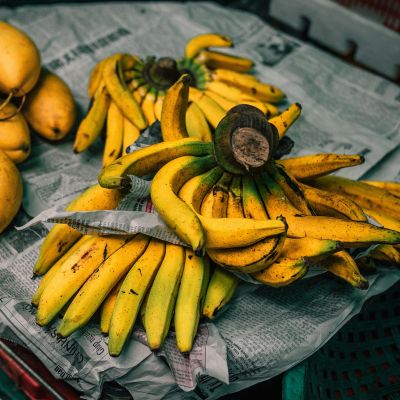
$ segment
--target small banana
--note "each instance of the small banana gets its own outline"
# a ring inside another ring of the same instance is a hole
[[[228,195],[228,200],[227,209],[226,213],[228,218],[244,218],[244,212],[242,202],[242,178],[239,176],[234,176],[230,185]]]
[[[185,119],[186,121],[186,126],[187,132],[189,137],[194,137],[200,140],[208,142],[212,142],[212,133],[206,118],[204,114],[200,108],[196,104],[192,102],[188,106]]]
[[[277,129],[280,140],[284,136],[290,127],[297,119],[300,116],[302,108],[299,103],[293,103],[285,110],[281,113],[269,119],[268,122],[272,124]]]
[[[166,94],[163,104],[160,123],[161,123],[161,128],[162,136],[164,141],[172,141],[188,137],[188,134],[186,128],[186,122],[185,118],[188,105],[190,78],[189,74],[183,74],[176,83],[169,88]]]
[[[202,315],[210,319],[213,319],[218,311],[224,307],[231,299],[235,292],[240,279],[230,272],[216,265],[210,279],[205,296],[204,304],[202,311]]]
[[[250,59],[244,57],[236,56],[220,52],[207,50],[202,50],[195,59],[200,63],[203,64],[212,69],[216,69],[221,68],[239,72],[246,72],[250,70],[254,67],[254,62]]]
[[[130,145],[134,144],[136,141],[140,136],[140,130],[125,117],[123,117],[123,135],[122,152],[122,156],[123,156],[129,153],[126,152]],[[118,160],[115,161],[118,162]]]
[[[139,234],[125,243],[106,259],[91,275],[88,280],[84,283],[68,308],[58,329],[58,333],[64,337],[68,336],[81,327],[85,325],[99,308],[108,294],[117,283],[129,270],[132,266],[146,250],[150,239],[143,235]]]
[[[212,212],[212,218],[226,218],[228,198],[229,186],[232,180],[232,176],[229,172],[224,172],[221,177],[216,183],[213,187],[213,194],[214,198]]]
[[[121,152],[124,127],[123,122],[124,118],[116,105],[111,101],[107,114],[107,124],[106,137],[103,156],[103,167],[107,166],[112,162],[119,158]]]
[[[150,193],[152,201],[156,210],[167,225],[184,241],[189,244],[198,255],[202,254],[204,250],[205,240],[204,232],[198,217],[191,207],[181,200],[177,195],[183,184],[191,178],[207,171],[216,166],[215,161],[213,156],[198,157],[192,156],[184,156],[171,161],[159,170],[154,177],[151,187]]]
[[[155,88],[150,88],[150,89],[145,96],[141,105],[142,110],[146,119],[148,123],[148,125],[152,125],[156,120],[156,117],[154,111],[154,107],[157,97],[157,93]]]
[[[165,338],[169,330],[174,310],[185,262],[185,252],[184,247],[167,243],[166,245],[165,256],[163,260],[150,290],[147,301],[145,315],[145,326],[147,337],[147,341],[150,349],[155,350],[161,348]]]
[[[267,220],[268,216],[262,201],[258,192],[257,187],[253,178],[245,174],[242,179],[242,195],[245,217],[256,220]]]
[[[185,57],[190,58],[195,58],[201,51],[210,47],[233,47],[233,42],[228,36],[215,33],[207,33],[201,34],[196,36],[192,38],[186,43],[185,50]]]
[[[100,324],[100,331],[104,334],[108,334],[110,326],[111,319],[115,304],[117,297],[125,277],[123,277],[114,287],[110,292],[104,301],[101,307]]]
[[[168,253],[165,248],[168,248],[163,241],[152,239],[145,252],[136,262],[126,276],[118,294],[110,323],[108,347],[110,356],[118,356],[120,353],[133,328],[143,300],[150,287],[158,274],[159,269],[164,263]]]
[[[158,93],[156,102],[154,104],[154,113],[156,120],[160,121],[161,119],[163,103],[165,98],[165,92],[163,91],[159,91]]]
[[[176,341],[178,349],[183,353],[191,352],[193,342],[195,337],[206,292],[208,286],[210,271],[209,261],[207,257],[197,257],[190,249],[186,249],[185,262],[182,276],[176,301],[174,317],[174,324],[176,335]]]
[[[326,153],[324,154],[315,154],[289,158],[277,161],[278,164],[282,164],[288,172],[292,174],[296,179],[301,180],[311,179],[330,174],[340,169],[359,165],[364,163],[364,157],[360,155],[345,155],[330,153]]]
[[[200,210],[200,214],[204,217],[213,218],[212,214],[214,198],[212,189],[208,192],[207,192],[203,199],[201,203]]]
[[[128,176],[130,174],[138,176],[142,176],[155,171],[170,161],[176,158],[187,155],[200,156],[208,155],[212,153],[212,144],[203,142],[192,138],[183,139],[171,142],[164,142],[143,148],[120,158],[103,169],[98,177],[99,184],[105,188],[121,188],[130,186],[130,180]]]
[[[228,111],[232,108],[239,104],[237,101],[233,101],[226,98],[212,91],[205,89],[205,94],[213,100],[227,112]]]
[[[42,275],[82,236],[80,232],[66,224],[55,224],[44,240],[40,249],[39,255],[33,270],[34,275]],[[92,186],[83,192],[66,207],[66,211],[79,211],[102,210],[110,210],[116,208],[120,200],[122,195],[119,190],[111,189],[104,189],[97,184]]]

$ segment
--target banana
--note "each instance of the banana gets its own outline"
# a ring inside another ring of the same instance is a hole
[[[244,213],[246,218],[257,220],[268,220],[268,216],[266,212],[265,208],[260,198],[255,182],[251,176],[245,175],[242,179],[242,197]]]
[[[93,237],[89,240],[85,241],[79,249],[68,258],[65,261],[45,287],[40,297],[36,318],[36,322],[40,325],[47,325],[61,310],[98,266],[125,243],[126,238],[98,237]]]
[[[110,326],[111,319],[115,304],[117,297],[125,277],[123,277],[114,287],[110,292],[104,301],[101,307],[100,324],[100,331],[104,334],[108,334]]]
[[[316,214],[322,216],[329,216],[339,218],[347,218],[356,221],[362,221],[366,222],[367,218],[361,207],[358,206],[355,202],[344,196],[317,189],[307,185],[299,183],[300,187],[302,190],[307,201]]]
[[[369,253],[369,257],[370,257],[375,260],[379,260],[388,262],[396,265],[400,265],[400,253],[394,246],[388,245],[379,245]]]
[[[156,120],[160,121],[161,119],[163,103],[165,98],[165,92],[163,92],[159,91],[158,94],[156,102],[154,104],[154,113]]]
[[[244,218],[244,212],[242,204],[242,178],[239,176],[234,176],[231,183],[229,190],[228,197],[228,201],[226,215],[227,213],[227,218]]]
[[[212,218],[226,218],[229,187],[232,180],[232,176],[229,172],[224,172],[221,177],[218,181],[213,187],[213,194],[214,198],[212,212]]]
[[[137,235],[124,244],[106,259],[92,274],[80,289],[68,308],[58,329],[58,333],[63,337],[67,337],[81,327],[85,325],[99,308],[106,297],[119,280],[123,278],[148,248],[154,251],[155,262],[163,256],[163,243],[161,243],[161,253],[149,244],[150,238],[143,235]],[[123,284],[120,289],[123,290]]]
[[[306,261],[302,258],[298,259],[280,258],[265,269],[261,271],[252,274],[253,278],[262,283],[269,286],[278,287],[286,286],[303,277],[307,271],[308,267]]]
[[[274,105],[267,102],[264,102],[264,104],[266,108],[266,117],[269,118],[269,119],[279,115],[281,113],[279,109]]]
[[[124,116],[133,124],[137,126],[139,130],[145,129],[147,125],[147,122],[139,105],[132,95],[128,88],[120,77],[121,77],[121,55],[117,54],[108,59],[104,66],[103,73],[103,79],[106,87],[109,94]]]
[[[185,262],[175,306],[174,320],[174,324],[176,335],[176,341],[179,352],[186,353],[191,351],[196,334],[202,308],[209,280],[210,271],[209,260],[205,257],[198,257],[190,250],[186,248]]]
[[[21,205],[23,192],[22,180],[18,169],[12,161],[4,152],[0,150],[0,206],[0,233],[4,231],[11,222],[17,213]]]
[[[143,300],[147,292],[153,288],[155,282],[168,254],[168,246],[162,241],[152,239],[145,252],[133,266],[124,280],[116,300],[110,324],[108,348],[111,356],[118,356],[120,353],[133,328]]]
[[[282,215],[286,219],[288,226],[288,236],[293,238],[310,237],[318,239],[329,239],[341,242],[344,247],[354,247],[363,246],[376,243],[385,244],[392,244],[399,243],[400,239],[400,233],[395,231],[380,228],[365,222],[343,220],[338,218],[302,215],[289,201],[280,188],[278,184],[269,177],[264,175],[262,183],[258,177],[257,180],[258,188],[268,213],[272,219]]]
[[[286,159],[277,161],[277,163],[283,165],[286,170],[299,180],[313,179],[322,176],[330,174],[340,169],[359,165],[365,162],[363,155],[346,155],[326,153],[327,154],[315,154],[296,157]]]
[[[33,270],[34,275],[42,275],[81,237],[81,233],[68,225],[64,224],[55,224],[46,237],[40,249],[39,255]],[[116,208],[121,198],[121,191],[113,189],[105,189],[96,184],[85,190],[66,207],[66,211],[80,211],[103,210],[110,210]]]
[[[202,141],[211,142],[212,140],[212,133],[206,118],[204,114],[201,110],[196,104],[192,102],[188,106],[185,118],[186,122],[186,127],[188,136],[197,138]]]
[[[195,211],[200,213],[201,204],[208,191],[212,189],[213,185],[219,180],[223,173],[223,170],[218,166],[217,166],[202,174],[196,176],[188,180],[182,187],[179,192],[179,197]]]
[[[157,93],[156,89],[152,88],[147,92],[147,93],[142,102],[141,107],[149,125],[153,125],[156,120],[156,117],[154,113],[154,105],[157,99]]]
[[[130,186],[130,180],[128,176],[130,174],[138,176],[142,176],[157,170],[170,161],[176,158],[187,155],[200,156],[211,154],[212,150],[212,144],[203,142],[192,138],[187,138],[176,141],[170,142],[164,142],[140,149],[130,154],[125,155],[109,165],[101,171],[98,180],[101,186],[107,188],[121,188]]]
[[[348,283],[354,287],[361,289],[367,289],[369,285],[368,281],[363,277],[358,268],[356,263],[349,254],[345,251],[341,251],[331,255],[318,263],[328,271],[332,274],[343,280]]]
[[[76,107],[74,99],[70,89],[66,83],[57,75],[43,68],[39,80],[33,89],[28,94],[22,110],[25,117],[31,127],[41,136],[52,141],[57,141],[63,139],[71,130],[74,125],[76,118]]]
[[[104,126],[110,102],[110,99],[104,87],[100,86],[96,92],[89,110],[87,114],[81,122],[78,128],[75,138],[73,150],[76,154],[85,151],[95,140],[99,135]]]
[[[208,83],[207,88],[210,91],[218,94],[221,96],[225,97],[229,100],[236,102],[240,104],[247,104],[252,105],[259,109],[265,114],[267,110],[267,108],[263,102],[238,88],[233,86],[229,86],[229,85],[221,81],[212,81]]]
[[[32,303],[34,306],[38,306],[40,298],[45,288],[55,275],[67,259],[77,252],[80,247],[82,247],[84,242],[91,238],[89,235],[84,235],[71,247],[61,256],[44,276],[40,282],[36,291],[32,298]]]
[[[187,137],[188,135],[186,128],[186,111],[188,107],[189,88],[190,82],[190,76],[184,73],[174,85],[169,88],[164,99],[160,122],[163,141],[173,141]]]
[[[107,124],[106,137],[103,156],[103,167],[107,166],[112,162],[119,158],[121,151],[122,145],[122,141],[124,129],[124,118],[115,103],[111,102],[107,114]]]
[[[212,79],[219,82],[223,82],[231,86],[235,86],[245,93],[259,100],[271,103],[280,103],[285,97],[284,93],[278,88],[272,85],[263,83],[251,76],[227,69],[215,69],[212,74]]]
[[[216,93],[209,90],[205,90],[205,94],[212,99],[226,111],[226,112],[237,105],[239,104],[237,103],[239,102],[230,100]]]
[[[145,324],[148,346],[153,350],[160,349],[169,330],[173,314],[182,274],[184,269],[185,261],[185,252],[184,247],[167,243],[166,245],[165,256],[163,260],[150,290],[146,305],[145,318]]]
[[[400,182],[382,181],[376,181],[362,180],[361,182],[366,184],[386,190],[390,193],[395,196],[400,197]]]
[[[209,319],[213,319],[218,311],[224,307],[229,302],[233,296],[240,280],[235,275],[216,265],[209,282],[206,293],[202,311],[202,315]]]
[[[208,192],[207,192],[202,201],[200,209],[200,214],[204,217],[213,218],[212,214],[214,198],[212,189]]]
[[[300,116],[302,108],[299,103],[292,103],[288,108],[278,115],[271,118],[267,121],[270,123],[277,129],[279,136],[280,140],[286,133],[290,127],[297,119]]]
[[[280,187],[283,192],[296,209],[298,209],[302,214],[307,215],[312,215],[312,212],[308,203],[306,199],[303,191],[296,181],[296,179],[287,172],[285,170],[281,165],[271,163],[268,168],[268,170],[274,180]]]
[[[29,157],[31,150],[31,144],[30,131],[25,118],[11,102],[0,109],[0,150],[4,152],[16,165],[24,161]]]
[[[201,34],[196,36],[192,38],[186,43],[185,50],[185,58],[195,58],[201,51],[210,47],[232,47],[233,43],[231,39],[227,36],[215,33],[207,33]]]
[[[355,202],[362,207],[369,208],[395,218],[399,218],[400,202],[400,198],[393,195],[384,189],[372,186],[358,181],[336,176],[327,176],[316,179],[311,182],[312,186],[335,193],[343,194],[351,198]]]
[[[309,237],[305,237],[303,238],[286,238],[280,257],[281,258],[298,259],[303,258],[307,260],[311,260],[316,261],[327,255],[334,253],[338,251],[342,248],[341,243],[333,240],[326,239],[324,240],[316,239]]]
[[[89,78],[87,90],[87,94],[89,99],[92,99],[94,95],[98,89],[101,85],[104,86],[103,75],[103,69],[105,64],[107,60],[107,58],[104,59],[97,63],[91,71]]]
[[[388,229],[394,230],[400,232],[400,217],[396,219],[389,216],[380,211],[376,211],[371,209],[366,208],[365,207],[364,212],[375,220],[384,227]]]
[[[206,95],[206,93],[199,90],[193,87],[190,87],[189,92],[189,101],[193,102],[199,107],[206,117],[207,120],[213,128],[216,128],[219,123],[225,115],[225,110],[216,102],[211,98]]]
[[[226,69],[232,71],[242,72],[246,72],[250,70],[254,67],[254,62],[250,59],[244,57],[236,56],[215,51],[206,50],[202,50],[196,58],[196,61],[207,66],[212,69],[216,69],[221,68]]]
[[[191,207],[181,200],[176,194],[187,180],[193,177],[213,168],[216,164],[213,156],[198,157],[192,156],[184,156],[171,161],[159,170],[154,177],[151,187],[150,193],[152,201],[156,210],[167,225],[184,241],[189,244],[196,254],[200,255],[204,252],[205,235],[198,217]]]
[[[134,144],[139,137],[140,135],[140,130],[125,117],[123,117],[123,137],[122,150],[122,154],[124,157],[127,153],[128,155],[127,150],[130,145]]]

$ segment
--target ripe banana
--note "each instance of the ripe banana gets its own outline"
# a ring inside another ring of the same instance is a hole
[[[395,196],[394,196],[384,189],[372,186],[362,182],[355,181],[351,179],[344,178],[337,176],[325,176],[312,181],[311,184],[319,189],[327,190],[327,191],[346,195],[355,202],[362,207],[369,208],[395,218],[399,218],[400,202],[400,198]]]
[[[394,246],[388,245],[379,245],[368,254],[372,259],[384,261],[397,265],[400,265],[400,253]]]
[[[161,129],[163,141],[173,141],[187,137],[188,135],[186,128],[186,122],[185,118],[188,105],[190,78],[189,74],[183,74],[175,84],[168,89],[163,104],[160,123],[161,123]]]
[[[151,187],[150,195],[155,208],[166,224],[184,241],[190,245],[197,255],[201,255],[204,251],[205,239],[205,235],[198,217],[191,207],[176,196],[183,184],[191,178],[215,167],[215,161],[213,156],[198,157],[192,156],[184,156],[171,161],[159,170],[154,177]]]
[[[20,174],[17,168],[10,158],[2,151],[0,149],[0,206],[0,233],[4,231],[11,222],[19,210],[22,200],[23,188]]]
[[[192,38],[186,43],[185,50],[185,58],[195,58],[201,51],[210,47],[232,47],[233,43],[231,39],[227,36],[215,33],[207,33],[201,34],[196,36]]]
[[[190,249],[186,249],[185,262],[175,307],[174,320],[174,324],[176,335],[176,341],[179,352],[186,353],[191,351],[194,339],[196,335],[201,312],[206,292],[208,286],[210,271],[209,260],[205,257],[197,257]]]
[[[218,181],[213,187],[213,194],[214,198],[212,212],[212,218],[226,218],[228,198],[229,186],[232,180],[232,176],[230,173],[224,172],[221,177]]]
[[[380,211],[376,211],[371,209],[365,208],[364,211],[367,215],[371,217],[385,228],[394,230],[400,232],[400,217],[396,219],[389,216]]]
[[[201,204],[200,210],[200,214],[204,217],[213,218],[212,213],[214,198],[212,188],[204,197]]]
[[[123,135],[124,131],[124,118],[123,116],[114,102],[111,102],[107,114],[107,125],[105,145],[104,149],[103,158],[103,167],[107,166],[114,161],[119,158],[121,152]]]
[[[189,137],[193,137],[203,141],[210,142],[212,141],[212,133],[206,118],[204,114],[201,110],[196,104],[192,102],[188,107],[185,118],[186,124],[187,133]]]
[[[242,177],[242,195],[243,207],[244,213],[246,218],[250,218],[256,220],[268,220],[268,216],[262,201],[258,192],[257,187],[253,178],[247,175]]]
[[[167,243],[166,245],[165,256],[163,260],[150,290],[147,301],[145,315],[145,325],[148,345],[152,350],[156,350],[162,347],[165,338],[169,330],[174,310],[179,287],[185,263],[185,252],[184,247]]]
[[[103,70],[103,79],[108,92],[110,96],[125,117],[133,124],[137,126],[140,131],[146,128],[147,122],[139,105],[132,95],[125,83],[121,77],[121,61],[122,55],[118,54],[108,58]]]
[[[39,255],[33,270],[34,275],[42,275],[81,237],[81,233],[68,225],[64,224],[55,224],[46,237],[40,249]],[[121,191],[113,189],[105,189],[96,184],[87,189],[76,198],[66,207],[66,211],[79,211],[102,210],[110,210],[116,208],[121,198]]]
[[[125,276],[132,266],[147,249],[150,239],[143,235],[137,235],[125,243],[105,260],[92,274],[80,289],[68,308],[58,329],[58,333],[64,337],[68,336],[88,322],[93,315],[100,307],[103,301],[120,279]]]
[[[359,165],[365,162],[363,155],[346,155],[326,153],[327,154],[315,154],[296,157],[286,159],[277,161],[277,163],[282,164],[288,172],[292,174],[296,179],[301,180],[311,179],[330,174],[340,169]]]
[[[250,70],[254,67],[254,62],[250,59],[244,57],[236,56],[220,52],[207,50],[202,50],[196,58],[196,61],[207,66],[212,69],[216,69],[221,68],[239,72],[246,72]]]
[[[129,174],[140,176],[153,172],[157,170],[170,161],[176,158],[188,155],[199,156],[204,156],[212,153],[212,144],[203,142],[192,138],[187,138],[176,141],[160,143],[147,147],[141,149],[129,154],[125,155],[109,165],[101,171],[98,180],[101,186],[107,188],[121,188],[130,186]]]
[[[232,108],[239,104],[238,103],[238,102],[230,100],[214,92],[209,90],[205,90],[205,94],[212,99],[227,112],[228,111]]]
[[[123,135],[122,152],[122,156],[125,156],[130,145],[134,144],[139,137],[140,136],[140,132],[138,128],[133,124],[125,117],[123,117]],[[118,162],[118,160],[115,161]]]
[[[339,251],[342,247],[340,243],[336,241],[327,239],[325,240],[316,239],[309,237],[305,237],[303,238],[286,238],[280,257],[281,258],[298,259],[303,258],[307,260],[318,260],[325,256]]]
[[[258,281],[266,285],[275,287],[279,287],[286,286],[290,284],[304,276],[308,269],[308,266],[304,258],[296,259],[280,258],[265,269],[259,272],[253,273],[252,276]]]
[[[94,98],[88,113],[81,122],[78,128],[75,139],[73,149],[75,153],[79,153],[85,151],[95,140],[99,135],[103,127],[105,122],[110,101],[110,99],[104,87],[100,86],[95,93]]]
[[[159,90],[156,102],[154,104],[154,113],[155,117],[159,122],[161,119],[163,103],[165,98],[165,92]]]
[[[228,218],[244,218],[244,212],[242,204],[242,178],[239,176],[234,176],[232,180],[231,184],[229,188],[228,199],[227,209],[226,213]]]
[[[381,181],[374,181],[362,180],[361,182],[365,183],[372,186],[380,188],[386,190],[390,193],[395,196],[400,197],[400,184],[399,182]]]
[[[96,64],[92,70],[90,74],[88,83],[87,94],[89,99],[92,99],[94,95],[100,86],[100,85],[104,86],[103,75],[103,69],[105,64],[107,60],[107,57]]]
[[[332,274],[345,281],[354,287],[361,289],[367,289],[369,285],[368,281],[363,277],[358,268],[356,263],[349,254],[345,251],[341,251],[331,255],[318,263],[328,271]]]
[[[164,264],[167,254],[168,244],[167,246],[160,240],[152,239],[145,252],[133,266],[125,278],[118,294],[110,324],[108,348],[111,356],[118,356],[120,353],[133,328],[144,297]]]
[[[61,310],[98,266],[125,243],[126,238],[98,237],[94,237],[86,241],[68,258],[65,261],[45,287],[40,297],[36,318],[36,322],[40,325],[47,325]]]
[[[290,127],[297,119],[300,116],[302,108],[299,103],[293,103],[285,110],[281,113],[269,119],[268,122],[275,126],[277,130],[279,135],[280,140],[286,133]]]
[[[156,120],[156,117],[154,111],[154,105],[156,101],[157,95],[156,89],[151,87],[145,96],[141,104],[141,108],[148,123],[148,125],[152,125]]]
[[[234,294],[240,280],[235,275],[216,265],[212,274],[208,285],[202,310],[202,315],[210,319],[214,318],[217,312],[221,309],[230,301]]]
[[[118,294],[122,285],[123,281],[125,277],[123,277],[114,287],[110,292],[104,301],[101,307],[100,324],[100,331],[104,334],[108,334],[112,315]]]

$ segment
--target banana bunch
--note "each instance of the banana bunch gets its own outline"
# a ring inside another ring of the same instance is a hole
[[[277,116],[279,111],[275,104],[279,103],[286,97],[278,87],[261,83],[255,76],[248,73],[253,67],[253,62],[249,59],[209,50],[209,47],[233,47],[233,41],[224,35],[209,33],[197,36],[188,41],[185,50],[185,56],[178,60],[167,57],[158,58],[148,56],[145,61],[136,55],[124,54],[115,54],[100,61],[91,72],[88,85],[88,96],[91,101],[89,110],[79,126],[74,143],[74,152],[79,153],[85,151],[104,130],[105,134],[105,144],[103,158],[103,167],[108,165],[126,153],[127,147],[136,141],[144,129],[156,121],[165,119],[175,110],[180,110],[186,126],[185,132],[178,132],[171,127],[163,132],[163,141],[169,141],[184,137],[195,137],[205,141],[212,141],[212,132],[229,109],[239,104],[250,104],[256,106],[269,117]],[[176,88],[177,96],[171,95],[166,101],[166,92],[185,74],[185,85],[190,86],[190,91],[183,97],[179,95],[179,88]]]

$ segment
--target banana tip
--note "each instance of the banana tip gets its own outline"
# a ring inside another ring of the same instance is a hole
[[[297,102],[295,103],[297,107],[301,110],[302,110],[302,107],[300,103]]]
[[[367,281],[361,281],[358,286],[359,289],[364,290],[368,289],[369,287],[369,282]]]

